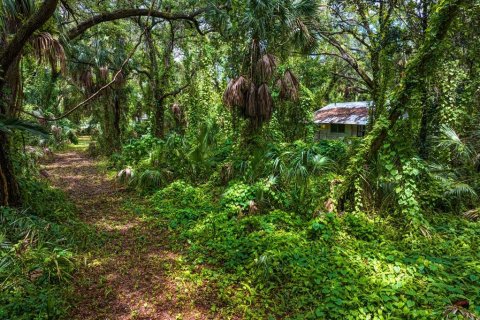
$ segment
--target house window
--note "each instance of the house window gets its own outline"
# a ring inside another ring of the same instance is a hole
[[[364,125],[357,125],[357,137],[361,137],[365,136],[366,126]]]
[[[345,125],[343,124],[331,124],[330,127],[330,132],[333,133],[345,133]]]

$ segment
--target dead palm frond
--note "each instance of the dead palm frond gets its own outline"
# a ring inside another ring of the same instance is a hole
[[[126,77],[125,77],[123,72],[121,71],[114,75],[115,79],[113,80],[115,80],[112,86],[113,87],[118,89],[122,88],[125,84],[126,80]]]
[[[118,172],[116,178],[118,182],[125,185],[130,183],[134,177],[134,172],[132,168],[128,167],[127,167]]]
[[[480,219],[480,208],[476,208],[478,209],[473,209],[468,211],[464,213],[463,214],[464,217],[469,220],[474,221],[479,221]]]
[[[286,86],[287,91],[289,99],[293,101],[298,101],[299,85],[300,85],[298,80],[294,74],[289,70],[286,70],[284,74],[284,79],[283,79]]]
[[[255,74],[257,74],[260,80],[260,81],[265,82],[269,80],[273,75],[276,69],[277,65],[276,57],[271,54],[265,54],[257,61],[256,66]]]
[[[174,103],[171,108],[171,110],[173,114],[177,120],[181,120],[182,116],[182,110],[179,104],[178,103]]]
[[[226,105],[230,107],[240,107],[244,106],[245,102],[245,98],[246,92],[249,87],[249,83],[248,79],[243,76],[231,80],[228,85],[225,91],[223,96],[223,100]]]
[[[54,71],[59,70],[64,73],[66,69],[66,57],[64,49],[60,42],[56,39],[48,32],[41,32],[31,39],[31,45],[33,49],[33,53],[40,63],[49,63]]]
[[[259,87],[257,95],[258,101],[258,108],[259,114],[263,119],[268,121],[271,118],[273,110],[274,102],[273,104],[273,99],[270,93],[268,86],[264,83]]]
[[[94,84],[93,74],[91,70],[92,69],[88,69],[81,74],[79,79],[80,83],[81,86],[86,89],[92,89]]]
[[[296,18],[292,26],[292,30],[293,32],[292,37],[295,44],[296,44],[304,50],[311,49],[315,47],[316,42],[315,38],[310,31],[311,27],[307,26],[307,22],[299,18]]]
[[[459,315],[460,316],[464,319],[473,320],[479,320],[480,318],[478,317],[467,309],[459,305],[454,304],[449,306],[444,310],[444,315],[445,319],[457,319]]]
[[[279,96],[281,100],[298,101],[299,95],[299,87],[300,83],[294,74],[290,70],[286,70],[283,77],[277,81],[276,85],[279,91]]]
[[[249,89],[247,97],[246,106],[244,112],[247,117],[249,117],[253,118],[257,116],[257,89],[256,85],[252,82]]]
[[[108,78],[109,74],[109,70],[107,66],[104,66],[99,68],[99,73],[100,79],[104,80],[105,82]]]

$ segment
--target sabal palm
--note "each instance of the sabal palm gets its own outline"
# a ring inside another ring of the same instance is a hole
[[[294,1],[282,0],[266,1],[252,0],[249,4],[244,22],[252,31],[252,35],[258,35],[259,38],[272,42],[272,45],[279,46],[283,46],[294,40],[293,46],[302,46],[313,43],[314,39],[311,33],[311,29],[316,25],[318,16],[319,2],[315,0],[300,0]]]
[[[308,187],[310,179],[323,170],[330,168],[333,164],[331,160],[321,154],[317,145],[309,145],[298,142],[291,146],[285,145],[280,149],[272,150],[266,154],[269,160],[268,164],[273,175],[279,176],[281,180],[287,183],[293,183],[293,188],[299,192],[301,198],[303,198],[305,192]]]
[[[277,65],[276,53],[283,58],[289,55],[291,48],[308,46],[314,44],[314,38],[310,31],[316,22],[319,3],[314,0],[300,0],[296,1],[278,0],[250,0],[238,5],[238,10],[233,13],[238,16],[238,29],[234,30],[235,34],[244,35],[243,41],[246,47],[246,53],[244,57],[239,77],[231,80],[224,94],[224,103],[232,108],[237,108],[245,118],[251,119],[253,124],[258,127],[264,122],[270,120],[273,109],[273,101],[270,88],[272,79],[276,81],[281,93],[281,98],[293,100],[298,99],[298,81],[288,69],[283,76],[275,79],[274,75]]]

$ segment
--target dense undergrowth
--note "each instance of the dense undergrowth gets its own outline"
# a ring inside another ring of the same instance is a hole
[[[462,211],[474,201],[470,193],[458,189],[454,179],[426,169],[432,165],[413,158],[399,169],[398,164],[391,165],[388,159],[379,159],[375,167],[365,172],[369,181],[377,181],[376,185],[365,187],[362,197],[365,210],[354,208],[344,211],[329,212],[330,198],[335,191],[335,183],[344,179],[345,163],[357,142],[329,141],[258,144],[252,153],[228,141],[200,138],[192,141],[174,135],[163,141],[147,136],[128,143],[123,152],[112,157],[112,165],[120,169],[117,179],[147,195],[152,194],[150,207],[160,228],[172,230],[170,244],[186,254],[185,269],[177,277],[215,289],[218,300],[212,303],[212,312],[221,318],[237,315],[250,319],[434,319],[444,318],[473,319],[480,313],[479,223],[477,215],[461,215]],[[470,308],[462,308],[457,305],[467,300]],[[420,221],[421,230],[414,224]]]
[[[116,173],[116,185],[99,178],[97,186],[137,192],[151,201],[146,207],[130,198],[136,212],[144,210],[162,237],[165,230],[170,228],[171,244],[184,259],[183,271],[171,276],[215,293],[210,306],[217,318],[298,319],[476,319],[480,318],[479,284],[480,164],[480,118],[479,1],[463,0],[368,1],[364,0],[146,1],[111,1],[5,0],[0,2],[0,206],[0,286],[0,319],[39,319],[64,317],[68,312],[69,285],[76,265],[77,252],[91,249],[89,230],[77,220],[72,204],[58,191],[41,182],[40,158],[53,158],[53,152],[86,141],[81,135],[93,137],[87,151],[92,156],[104,156],[102,165]],[[116,216],[117,198],[101,208]],[[89,303],[93,315],[99,304]],[[143,303],[139,297],[130,307]],[[152,306],[164,303],[157,297]]]
[[[75,270],[78,264],[77,253],[88,246],[93,238],[88,228],[76,218],[75,208],[62,192],[37,179],[21,179],[21,186],[24,191],[25,203],[24,208],[18,209],[0,207],[0,319],[58,319],[66,316],[69,310],[68,297],[71,293],[71,281]]]
[[[261,319],[319,319],[439,319],[454,302],[466,299],[472,304],[474,313],[480,313],[479,277],[480,273],[478,243],[480,233],[479,224],[448,215],[432,215],[428,220],[434,230],[430,239],[418,235],[397,233],[399,227],[393,219],[348,213],[340,216],[330,213],[321,213],[314,217],[301,216],[296,213],[279,210],[268,210],[261,213],[241,214],[245,200],[254,200],[254,196],[246,197],[241,193],[233,191],[239,185],[233,184],[216,200],[211,185],[193,186],[182,181],[177,181],[153,195],[151,202],[164,226],[174,231],[174,242],[181,248],[188,244],[186,252],[191,270],[182,276],[216,286],[221,304],[212,308],[224,315],[241,314],[248,318]]]

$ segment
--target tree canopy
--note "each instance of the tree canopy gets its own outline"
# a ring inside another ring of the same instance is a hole
[[[478,252],[480,204],[480,36],[480,4],[473,0],[106,0],[2,0],[0,6],[0,318],[8,319],[100,318],[112,307],[112,317],[157,319],[167,300],[140,298],[138,283],[159,295],[158,284],[148,276],[162,272],[162,281],[171,284],[164,295],[176,295],[168,317],[234,319],[477,319],[480,315]],[[158,239],[162,239],[161,263],[141,264],[155,253]],[[85,290],[97,275],[106,289],[101,297],[100,288]],[[125,296],[131,297],[128,314],[116,307]],[[175,268],[166,267],[168,255],[175,256]],[[126,246],[125,253],[105,244],[111,239],[113,247]],[[128,279],[120,271],[134,269]],[[321,120],[316,112],[326,106]],[[104,308],[90,301],[103,300]],[[138,284],[127,289],[130,280]]]

